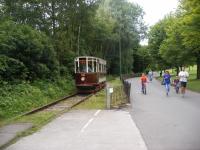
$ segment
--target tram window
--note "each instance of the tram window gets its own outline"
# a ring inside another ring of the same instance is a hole
[[[86,72],[87,70],[86,69],[86,65],[85,61],[80,61],[79,67],[79,71],[82,72]]]
[[[92,67],[93,69],[92,65],[92,61],[88,61],[88,72],[93,72]]]
[[[79,72],[78,62],[76,60],[76,72]]]
[[[100,68],[99,71],[102,72],[102,64],[100,64]]]
[[[99,64],[99,72],[101,72],[101,64]]]
[[[96,70],[96,61],[94,61],[94,72],[98,72]]]
[[[96,66],[96,72],[99,72],[99,63],[97,61]]]

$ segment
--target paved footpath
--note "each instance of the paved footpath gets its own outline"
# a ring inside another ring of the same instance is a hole
[[[0,147],[6,144],[15,138],[17,134],[26,130],[32,127],[32,124],[28,123],[18,123],[16,124],[8,125],[1,128],[0,129]]]
[[[155,80],[147,85],[147,95],[142,95],[140,87],[139,78],[135,78],[128,81],[132,83],[131,91],[132,113],[131,113],[137,126],[140,130],[140,131],[149,150],[200,150],[200,94],[188,91],[183,99],[180,94],[176,94],[173,88],[171,89],[169,97],[166,96],[164,87],[159,82]]]
[[[16,143],[8,147],[6,150],[147,150],[146,146],[142,138],[138,129],[132,119],[129,112],[126,110],[74,110],[64,114],[45,126],[40,131],[29,136],[21,139]]]

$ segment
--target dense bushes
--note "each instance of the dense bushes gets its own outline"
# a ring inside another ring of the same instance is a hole
[[[71,70],[67,68],[69,63],[73,69],[73,59],[67,57],[63,61],[62,67],[60,67],[56,53],[53,47],[52,43],[46,35],[26,25],[18,24],[11,21],[5,21],[0,23],[0,120],[16,116],[30,110],[34,108],[45,104],[58,98],[68,94],[75,90],[74,82],[70,74]]]
[[[26,79],[31,80],[33,80],[37,78],[48,78],[52,77],[55,78],[59,73],[59,67],[55,52],[51,43],[51,42],[48,37],[44,34],[26,25],[20,25],[15,23],[11,21],[6,21],[1,23],[0,24],[0,53],[1,57],[2,55],[6,56],[7,62],[16,61],[16,63],[21,65],[20,66],[25,69],[18,70],[18,72],[20,71],[22,75],[27,74]],[[8,70],[13,70],[17,71],[16,65],[8,65],[6,70],[4,70],[4,74],[8,74]],[[12,80],[13,76],[7,76],[7,80]],[[25,77],[24,75],[23,78]]]
[[[28,71],[24,64],[18,60],[11,58],[8,57],[3,55],[0,55],[0,81],[15,81],[15,82],[19,80],[23,80],[26,79]]]
[[[68,79],[61,78],[53,82],[39,80],[34,82],[30,84],[25,82],[17,85],[13,85],[7,84],[0,87],[0,120],[3,119],[9,118],[23,113],[32,109],[50,102],[58,98],[73,92],[75,89],[74,83],[71,77],[68,77]]]

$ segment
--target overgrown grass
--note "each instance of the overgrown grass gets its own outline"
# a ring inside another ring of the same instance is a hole
[[[109,82],[110,86],[114,87],[122,85],[122,83],[119,77],[117,78],[116,78],[113,80]]]
[[[107,82],[111,82],[111,81],[116,79],[117,77],[118,76],[108,75],[106,77]]]
[[[24,112],[32,110],[32,109],[46,104],[55,100],[56,99],[68,94],[72,93],[75,89],[74,83],[72,79],[73,78],[63,79],[65,78],[60,78],[60,79],[54,82],[46,81],[36,81],[33,83],[23,83],[16,85],[5,85],[0,87],[0,121],[8,119],[24,113]]]
[[[193,91],[200,92],[200,80],[197,80],[196,78],[196,74],[191,74],[188,81],[188,89],[189,89]]]
[[[106,95],[105,90],[103,90],[99,92],[94,95],[87,100],[83,102],[74,108],[75,109],[105,109],[106,105],[105,104],[105,97]]]
[[[87,100],[74,108],[75,109],[105,109],[106,107],[106,92],[107,91],[103,90],[97,93],[93,96],[91,97]],[[122,84],[118,76],[118,78],[114,78],[113,76],[112,80],[108,81],[109,86],[114,88],[114,93],[115,92],[119,92],[120,91],[115,91],[115,89],[119,87],[120,86],[122,86]],[[114,101],[115,105],[117,104],[116,99],[115,97]]]

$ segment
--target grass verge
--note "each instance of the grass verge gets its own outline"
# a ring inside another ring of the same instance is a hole
[[[75,109],[105,109],[106,107],[106,93],[105,89],[98,92],[94,95],[79,105],[74,108]],[[124,95],[122,94],[122,90],[124,89],[120,88],[122,85],[122,83],[120,79],[118,78],[111,78],[113,79],[108,81],[109,86],[114,88],[114,93],[112,95],[112,105],[114,106],[119,105],[123,102],[125,101],[123,99],[122,101]]]
[[[104,89],[98,92],[94,95],[85,101],[75,107],[74,109],[105,109],[105,98],[106,94]]]
[[[5,85],[0,87],[0,125],[5,121],[7,120],[15,117],[33,109],[44,105],[54,101],[55,100],[59,98],[70,94],[74,92],[75,90],[75,86],[73,81],[71,78],[65,79],[67,78],[61,78],[53,82],[51,81],[36,81],[33,83],[23,83],[16,85]]]
[[[191,74],[189,78],[187,88],[192,91],[199,92],[200,94],[200,80],[198,79],[196,79],[196,74]]]

